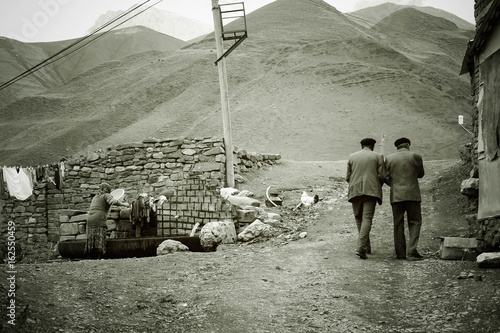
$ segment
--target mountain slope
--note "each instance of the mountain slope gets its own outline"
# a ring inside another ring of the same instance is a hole
[[[392,141],[403,135],[412,138],[412,147],[427,159],[457,158],[457,145],[467,142],[468,138],[456,122],[458,114],[466,115],[470,112],[469,81],[458,75],[461,64],[454,52],[467,42],[468,38],[455,25],[439,23],[440,19],[421,12],[411,13],[413,19],[417,16],[425,36],[410,30],[384,31],[382,26],[367,30],[321,0],[278,0],[249,14],[247,20],[249,37],[227,57],[227,70],[234,145],[252,151],[280,153],[287,159],[304,160],[327,160],[346,159],[350,153],[358,149],[360,139],[369,135],[379,140],[385,134],[384,153],[393,152]],[[223,136],[215,46],[213,34],[201,41],[172,52],[146,52],[106,63],[81,74],[63,86],[32,98],[26,98],[2,110],[7,122],[0,130],[2,163],[44,163],[65,156],[100,149],[126,142],[141,141],[147,137],[178,137]],[[453,36],[448,43],[440,44],[448,36]]]
[[[181,40],[186,41],[206,34],[213,31],[213,25],[207,24],[200,21],[180,16],[180,15],[152,7],[146,11],[137,16],[132,18],[119,26],[122,27],[144,26],[159,32],[172,36]],[[93,31],[101,26],[123,14],[125,12],[120,10],[121,11],[109,11],[99,17],[93,26],[88,30],[89,32]],[[120,22],[132,16],[131,15],[125,16],[117,22]],[[205,9],[210,10],[209,3]]]
[[[178,39],[144,27],[131,27],[98,34],[76,45],[56,58],[62,56],[61,60],[49,64],[34,74],[23,79],[4,90],[0,91],[0,107],[7,105],[23,97],[43,92],[61,85],[76,76],[92,68],[111,60],[117,60],[133,54],[154,50],[159,51],[170,51],[182,48],[186,43]],[[71,40],[59,42],[35,43],[22,43],[18,41],[5,38],[0,38],[0,81],[6,82],[57,53],[70,45],[74,44],[79,40]],[[83,47],[76,52],[70,52],[78,47]]]
[[[356,22],[366,27],[371,27],[396,11],[407,8],[412,8],[424,13],[438,17],[440,17],[455,24],[459,28],[465,30],[475,30],[475,25],[460,18],[455,15],[440,9],[428,6],[426,7],[403,5],[399,5],[391,2],[387,2],[382,4],[348,13],[348,17],[354,17]]]

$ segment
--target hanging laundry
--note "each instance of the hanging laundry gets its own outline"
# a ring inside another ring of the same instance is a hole
[[[7,186],[10,195],[20,200],[25,200],[32,195],[33,191],[29,177],[23,168],[7,167],[3,167],[3,176],[4,180],[7,184]]]
[[[60,170],[59,174],[60,180],[59,182],[61,189],[64,185],[65,169],[65,165],[64,161],[61,161],[59,165],[59,170]]]
[[[53,166],[52,164],[52,169],[54,172],[54,178],[56,186],[56,188],[60,190],[61,188],[61,179],[60,174],[59,165],[55,164]]]
[[[4,182],[3,173],[3,169],[0,169],[0,196],[4,194]]]

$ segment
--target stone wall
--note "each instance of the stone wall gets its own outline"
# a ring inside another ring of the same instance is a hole
[[[0,233],[7,235],[7,221],[14,221],[16,226],[16,253],[18,261],[27,256],[28,261],[43,260],[53,255],[53,249],[59,240],[61,223],[69,223],[61,212],[69,210],[87,211],[92,197],[97,191],[100,183],[107,182],[114,188],[123,188],[126,194],[124,201],[131,203],[142,193],[155,197],[164,189],[174,189],[174,195],[159,208],[156,234],[161,236],[176,235],[188,235],[196,223],[202,225],[208,222],[231,218],[231,209],[219,194],[220,188],[225,186],[225,148],[222,140],[217,138],[175,138],[159,139],[149,138],[140,143],[126,144],[76,157],[65,161],[64,183],[59,189],[51,182],[42,182],[35,185],[33,195],[25,201],[20,201],[4,193],[0,199]],[[242,174],[250,169],[276,163],[282,156],[275,154],[266,154],[252,153],[233,148],[236,181],[242,179]],[[0,243],[1,258],[5,260],[6,238],[2,236]],[[73,237],[64,237],[64,239],[72,239],[82,235],[81,231]]]

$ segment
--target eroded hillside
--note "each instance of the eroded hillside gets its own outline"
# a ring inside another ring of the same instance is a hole
[[[233,145],[252,151],[281,153],[285,158],[299,160],[329,160],[344,159],[359,146],[361,137],[370,136],[379,139],[385,134],[384,153],[393,150],[392,141],[402,135],[412,138],[412,146],[427,159],[457,158],[457,146],[470,140],[456,121],[459,114],[467,116],[470,111],[469,79],[459,76],[462,53],[472,31],[467,32],[442,18],[415,11],[410,18],[419,22],[419,32],[402,23],[395,29],[385,29],[383,20],[378,26],[368,29],[321,0],[278,0],[249,14],[247,20],[249,37],[226,58],[232,122]],[[213,136],[222,137],[222,121],[214,39],[212,35],[199,42],[176,51],[149,51],[103,63],[82,73],[67,83],[35,97],[25,98],[1,110],[5,122],[1,125],[1,161],[5,164],[36,164],[56,161],[61,157],[108,147],[119,143],[141,141],[146,137]],[[386,18],[391,25],[397,20],[405,24],[405,12],[398,11]]]

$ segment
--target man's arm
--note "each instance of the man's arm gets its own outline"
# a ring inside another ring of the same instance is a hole
[[[425,174],[423,166],[423,161],[421,156],[420,155],[416,155],[417,165],[417,177],[419,178],[423,178]]]
[[[386,159],[385,164],[385,178],[384,182],[389,186],[391,186],[391,180],[390,169],[390,165]]]
[[[380,154],[378,162],[378,176],[381,187],[385,183],[386,179],[386,169],[383,155]]]
[[[351,164],[351,160],[348,160],[347,166],[346,181],[349,182],[350,182],[351,172],[352,174]]]

